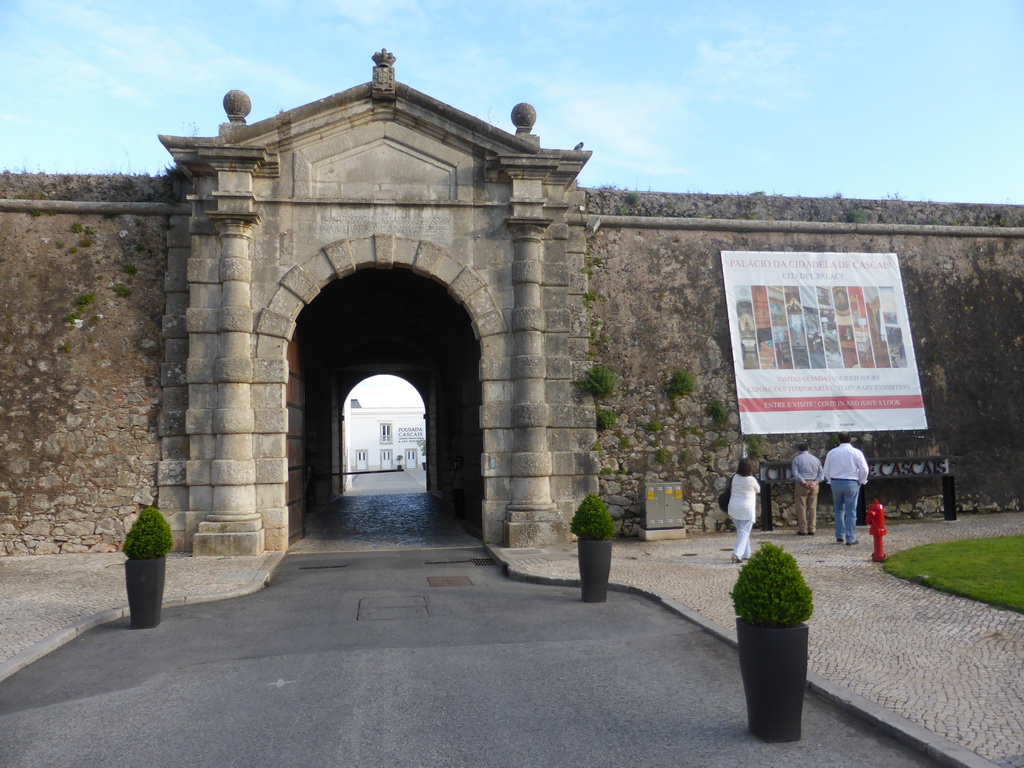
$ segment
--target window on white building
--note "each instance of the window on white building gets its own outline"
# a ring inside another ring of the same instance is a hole
[[[392,423],[380,423],[380,440],[381,444],[392,444]]]

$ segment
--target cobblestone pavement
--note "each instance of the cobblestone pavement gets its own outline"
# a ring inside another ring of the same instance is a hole
[[[754,532],[752,544],[769,540],[794,555],[814,596],[814,613],[811,620],[809,669],[827,679],[1003,767],[1021,768],[1024,759],[1024,615],[950,595],[892,577],[871,560],[871,539],[864,529],[859,547],[838,546],[828,526],[813,537],[797,537],[793,531]],[[611,580],[680,602],[734,637],[735,616],[729,594],[739,567],[729,562],[734,533],[721,533],[660,542],[623,541],[614,543]],[[889,521],[885,541],[886,554],[927,543],[959,539],[1024,534],[1024,513],[962,516],[958,521]],[[575,546],[527,550],[496,550],[511,567],[527,576],[574,580],[578,578]]]
[[[93,626],[128,615],[124,571],[125,555],[117,553],[47,555],[0,558],[0,681]],[[195,558],[185,554],[168,554],[165,587],[165,605],[196,603],[244,594],[262,588],[283,553],[270,552],[257,557]]]
[[[307,521],[305,536],[291,547],[290,553],[304,554],[328,551],[376,550],[472,546],[478,546],[480,541],[466,533],[462,522],[454,519],[451,506],[434,495],[423,491],[422,470],[356,476],[352,490],[334,498],[328,506]]]

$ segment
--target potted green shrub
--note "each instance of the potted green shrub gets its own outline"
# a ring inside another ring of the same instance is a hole
[[[615,524],[604,502],[595,494],[591,493],[586,496],[577,509],[570,523],[570,531],[578,537],[578,557],[583,602],[606,602],[611,559],[611,539],[615,532]]]
[[[140,514],[127,533],[122,549],[127,558],[125,565],[126,584],[132,629],[154,628],[160,624],[165,579],[166,555],[173,547],[173,540],[170,528],[163,514],[154,507],[146,507]]]
[[[806,685],[808,627],[804,623],[813,613],[812,595],[794,558],[778,546],[765,542],[740,570],[731,594],[737,617],[736,621],[740,668],[744,686],[750,732],[768,743],[800,740],[803,701]]]

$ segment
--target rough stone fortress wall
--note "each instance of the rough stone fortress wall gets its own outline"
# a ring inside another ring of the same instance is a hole
[[[873,455],[947,454],[955,460],[959,502],[967,510],[1018,510],[1022,483],[1021,415],[1024,333],[1024,207],[749,196],[673,195],[585,189],[586,205],[568,223],[586,234],[587,307],[572,318],[573,327],[589,329],[591,358],[617,372],[619,391],[596,403],[596,410],[615,413],[615,425],[594,432],[601,492],[629,535],[642,511],[641,486],[647,480],[682,480],[686,491],[686,525],[692,531],[712,530],[719,520],[713,499],[745,443],[774,460],[790,458],[793,437],[750,440],[739,432],[719,255],[720,250],[858,251],[896,252],[900,258],[930,427],[919,433],[881,433],[864,437]],[[0,445],[0,555],[115,550],[138,509],[156,500],[162,436],[176,429],[160,420],[183,406],[164,401],[182,395],[166,365],[168,347],[185,343],[170,310],[188,296],[167,265],[181,258],[189,236],[182,228],[181,182],[165,177],[3,175],[0,179]],[[888,510],[909,516],[936,513],[938,488],[923,482],[889,483]],[[665,381],[678,369],[694,374],[694,393],[669,398]],[[346,237],[362,237],[387,225],[368,217],[344,223]],[[726,419],[711,415],[714,400],[728,405]],[[780,490],[777,512],[787,522],[786,490]],[[816,436],[813,447],[823,452],[828,436]]]
[[[733,369],[720,262],[720,251],[895,252],[899,258],[913,332],[929,429],[917,432],[886,432],[860,435],[866,452],[871,456],[950,455],[955,465],[958,506],[966,510],[1019,510],[1023,475],[1019,437],[1024,353],[1024,207],[863,200],[641,193],[612,190],[588,190],[588,258],[593,358],[619,373],[620,390],[597,407],[617,414],[615,426],[599,431],[601,493],[630,532],[642,511],[641,485],[648,480],[684,481],[686,524],[690,530],[713,530],[723,519],[714,500],[745,444],[764,459],[787,462],[795,452],[797,436],[749,437],[739,433]],[[882,483],[887,516],[916,517],[941,514],[941,483],[936,479]],[[696,386],[692,396],[669,398],[666,379],[679,369],[693,373]],[[791,485],[774,487],[776,522],[794,525]],[[832,444],[832,435],[807,435],[813,451],[822,456]],[[709,414],[716,399],[728,407],[725,421]],[[819,514],[832,515],[826,494]]]
[[[39,554],[115,550],[123,540],[126,521],[155,499],[160,403],[160,370],[164,344],[160,325],[165,303],[169,202],[174,191],[170,179],[132,176],[49,176],[4,174],[0,178],[0,279],[0,535],[0,554]]]

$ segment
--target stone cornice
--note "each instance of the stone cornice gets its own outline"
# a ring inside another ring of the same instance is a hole
[[[782,221],[730,219],[657,217],[612,215],[571,215],[566,218],[571,225],[584,226],[596,232],[599,227],[622,228],[738,232],[754,232],[802,234],[853,234],[887,236],[904,235],[911,236],[1024,238],[1024,227],[1005,227],[938,225]]]
[[[178,203],[118,202],[95,201],[49,200],[0,199],[0,212],[21,212],[30,213],[39,211],[47,213],[120,214],[164,216],[191,214],[191,205]]]

